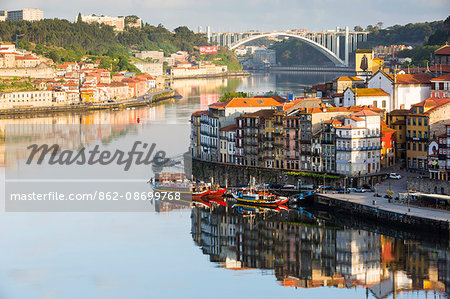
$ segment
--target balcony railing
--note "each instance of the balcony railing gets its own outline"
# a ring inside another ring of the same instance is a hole
[[[424,142],[428,142],[429,140],[428,138],[412,137],[407,137],[406,140],[409,141],[415,141]]]

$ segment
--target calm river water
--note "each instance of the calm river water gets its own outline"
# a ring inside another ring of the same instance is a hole
[[[188,206],[157,205],[153,212],[141,213],[124,212],[120,213],[93,212],[75,213],[0,213],[0,298],[287,298],[291,297],[310,298],[446,298],[450,291],[450,253],[448,237],[441,240],[431,240],[392,229],[386,230],[373,225],[336,219],[326,213],[316,215],[328,220],[324,226],[308,219],[304,221],[289,221],[281,215],[253,218],[220,209],[189,208]],[[46,117],[0,120],[0,134],[4,134],[6,124],[27,124],[33,126],[44,124],[133,124],[138,121],[151,124],[188,124],[191,112],[207,108],[209,104],[216,102],[222,93],[234,90],[258,93],[272,91],[301,95],[303,87],[332,79],[340,74],[256,74],[248,78],[189,80],[176,81],[174,86],[184,98],[172,100],[151,108],[145,107],[131,110],[67,114]],[[2,170],[0,187],[4,188],[5,175]],[[19,146],[15,153],[20,160],[22,150]],[[4,146],[0,143],[0,155],[4,155]],[[188,141],[178,146],[187,149]],[[6,199],[1,191],[2,203]]]

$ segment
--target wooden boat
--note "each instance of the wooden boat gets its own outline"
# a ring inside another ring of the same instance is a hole
[[[211,193],[211,190],[209,189],[205,190],[196,192],[192,192],[192,197],[195,197],[196,198],[205,196]]]
[[[268,193],[264,191],[260,192],[255,192],[251,191],[247,193],[241,192],[236,193],[238,194],[231,194],[236,200],[239,203],[254,205],[257,205],[265,207],[276,207],[280,205],[286,204],[289,200],[289,198]]]
[[[226,188],[222,188],[214,191],[210,190],[212,191],[207,195],[212,196],[218,196],[222,197],[225,193],[227,189]]]
[[[232,206],[232,208],[237,210],[237,212],[244,214],[258,213],[273,212],[279,213],[280,212],[285,211],[289,211],[289,210],[286,206],[282,205],[280,205],[276,207],[265,207],[257,205],[249,205],[237,203]]]

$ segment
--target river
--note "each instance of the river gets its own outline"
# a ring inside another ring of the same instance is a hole
[[[221,209],[190,208],[182,205],[153,205],[151,211],[146,213],[125,212],[120,213],[104,212],[2,212],[0,218],[0,293],[3,298],[265,298],[446,298],[450,292],[450,251],[448,242],[433,242],[419,236],[410,236],[393,228],[387,231],[372,224],[354,223],[333,217],[320,211],[312,212],[321,219],[330,219],[325,223],[314,220],[292,221],[281,214],[269,213],[265,216],[249,217]],[[227,91],[244,91],[254,93],[275,91],[283,95],[289,92],[300,96],[304,87],[335,78],[340,74],[323,73],[295,74],[272,74],[258,73],[248,78],[222,78],[175,81],[173,87],[182,95],[182,99],[163,102],[156,106],[117,111],[101,111],[64,114],[35,118],[7,119],[0,120],[0,134],[5,134],[6,124],[25,124],[32,127],[60,124],[113,124],[188,125],[191,112],[205,109]],[[25,149],[18,146],[11,155],[19,162]],[[179,149],[188,149],[188,138],[176,144]],[[0,157],[5,155],[4,144],[0,144]],[[4,189],[5,175],[2,170],[0,180]],[[6,199],[1,191],[2,203]],[[102,138],[95,134],[94,140]],[[45,136],[51,140],[56,136]]]

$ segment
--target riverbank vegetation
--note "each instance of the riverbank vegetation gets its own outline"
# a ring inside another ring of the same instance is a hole
[[[31,91],[38,90],[34,85],[30,78],[14,78],[12,79],[0,79],[0,92],[14,92],[27,91]]]
[[[242,66],[233,51],[228,49],[228,48],[219,46],[221,47],[218,47],[218,53],[202,54],[198,52],[196,52],[195,56],[198,61],[210,61],[217,65],[226,65],[229,72],[230,71],[238,71],[242,70]]]
[[[0,41],[14,42],[18,39],[18,47],[35,52],[39,55],[50,58],[56,63],[71,62],[78,61],[84,56],[101,59],[103,67],[114,70],[138,71],[130,62],[132,51],[154,50],[162,51],[167,55],[179,51],[186,51],[191,54],[196,53],[195,48],[209,44],[205,35],[195,33],[185,26],[181,26],[171,32],[162,25],[154,26],[146,24],[141,28],[127,28],[121,32],[114,31],[113,27],[95,23],[89,24],[79,20],[73,23],[67,20],[53,19],[46,19],[39,21],[32,22],[24,21],[10,21],[0,22]],[[240,70],[240,65],[233,52],[222,47],[214,58],[214,62],[220,65],[228,65],[229,70]]]

